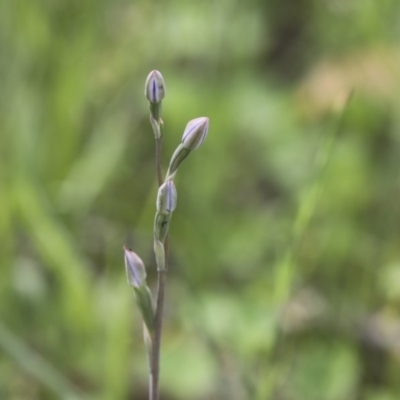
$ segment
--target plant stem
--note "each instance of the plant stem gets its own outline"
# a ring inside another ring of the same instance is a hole
[[[161,341],[162,325],[164,302],[164,298],[166,278],[166,270],[158,272],[157,293],[157,299],[155,321],[155,327],[152,345],[151,359],[150,374],[151,374],[150,381],[150,386],[149,390],[150,400],[158,400],[159,396],[159,387],[160,355]]]
[[[162,137],[155,139],[156,149],[156,163],[157,179],[159,188],[161,186],[163,182],[162,171],[162,163],[161,159],[162,149]]]
[[[168,266],[168,262],[167,258],[168,254],[168,235],[164,245],[165,261],[165,269],[161,271],[158,270],[157,281],[157,295],[154,328],[154,334],[152,340],[152,347],[150,361],[150,371],[149,394],[149,400],[159,400],[159,383],[160,361],[161,338],[162,330],[165,288],[166,282],[166,277]],[[162,173],[161,153],[162,151],[162,135],[160,138],[156,138],[156,163],[158,186],[161,186],[163,182]]]

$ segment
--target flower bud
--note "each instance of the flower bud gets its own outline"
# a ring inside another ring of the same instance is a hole
[[[157,212],[163,214],[167,214],[171,213],[175,210],[177,203],[177,192],[173,181],[167,181],[160,186],[158,193],[156,204]]]
[[[146,273],[144,263],[137,254],[125,247],[124,246],[124,251],[125,265],[128,283],[135,288],[139,288],[145,284],[146,277]]]
[[[146,80],[145,87],[145,95],[150,103],[157,103],[161,102],[164,97],[166,92],[165,83],[162,74],[156,70],[151,71]]]
[[[183,147],[190,150],[194,150],[198,148],[202,143],[206,137],[208,132],[209,124],[209,119],[206,117],[199,117],[188,122],[182,137],[182,143]]]

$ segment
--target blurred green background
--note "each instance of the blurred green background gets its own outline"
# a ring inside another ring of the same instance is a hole
[[[151,286],[155,284],[155,263],[152,251],[152,230],[156,191],[153,136],[148,120],[148,104],[143,94],[145,78],[152,68],[162,71],[168,92],[162,108],[165,125],[164,161],[166,165],[189,120],[204,115],[210,117],[210,131],[204,145],[184,162],[177,176],[178,204],[171,226],[171,265],[168,280],[161,371],[161,399],[302,400],[395,400],[400,398],[400,2],[393,0],[182,1],[80,0],[0,0],[0,399],[23,400],[71,399],[138,400],[147,399],[147,367],[140,320],[124,271],[122,245],[129,245],[145,260]]]

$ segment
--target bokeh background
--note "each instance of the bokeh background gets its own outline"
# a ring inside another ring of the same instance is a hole
[[[202,147],[184,161],[177,177],[178,203],[171,226],[171,265],[168,280],[161,371],[161,398],[165,400],[202,399],[259,400],[395,400],[400,398],[400,7],[398,0],[253,0],[245,1],[18,0],[0,1],[0,399],[18,400],[78,399],[139,400],[147,398],[147,364],[142,338],[142,324],[125,277],[122,246],[129,245],[145,260],[151,287],[155,284],[155,263],[152,251],[152,230],[156,191],[153,137],[143,90],[147,73],[154,68],[162,71],[168,88],[162,111],[165,124],[164,165],[178,144],[187,121],[202,115],[210,117],[210,132]]]

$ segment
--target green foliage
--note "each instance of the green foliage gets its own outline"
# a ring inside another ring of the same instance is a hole
[[[143,93],[146,76],[155,67],[163,73],[169,91],[163,104],[164,136],[164,169],[189,120],[204,114],[210,118],[210,131],[201,149],[186,160],[176,179],[180,198],[170,230],[171,244],[161,368],[161,399],[391,400],[399,398],[400,254],[399,117],[399,4],[397,0],[373,1],[310,0],[230,2],[209,2],[101,0],[41,1],[0,1],[0,238],[0,399],[146,399],[147,365],[142,339],[142,323],[124,273],[122,245],[134,247],[146,263],[149,285],[153,288],[157,272],[151,246],[157,187],[154,160],[154,138],[148,119],[148,102]]]

